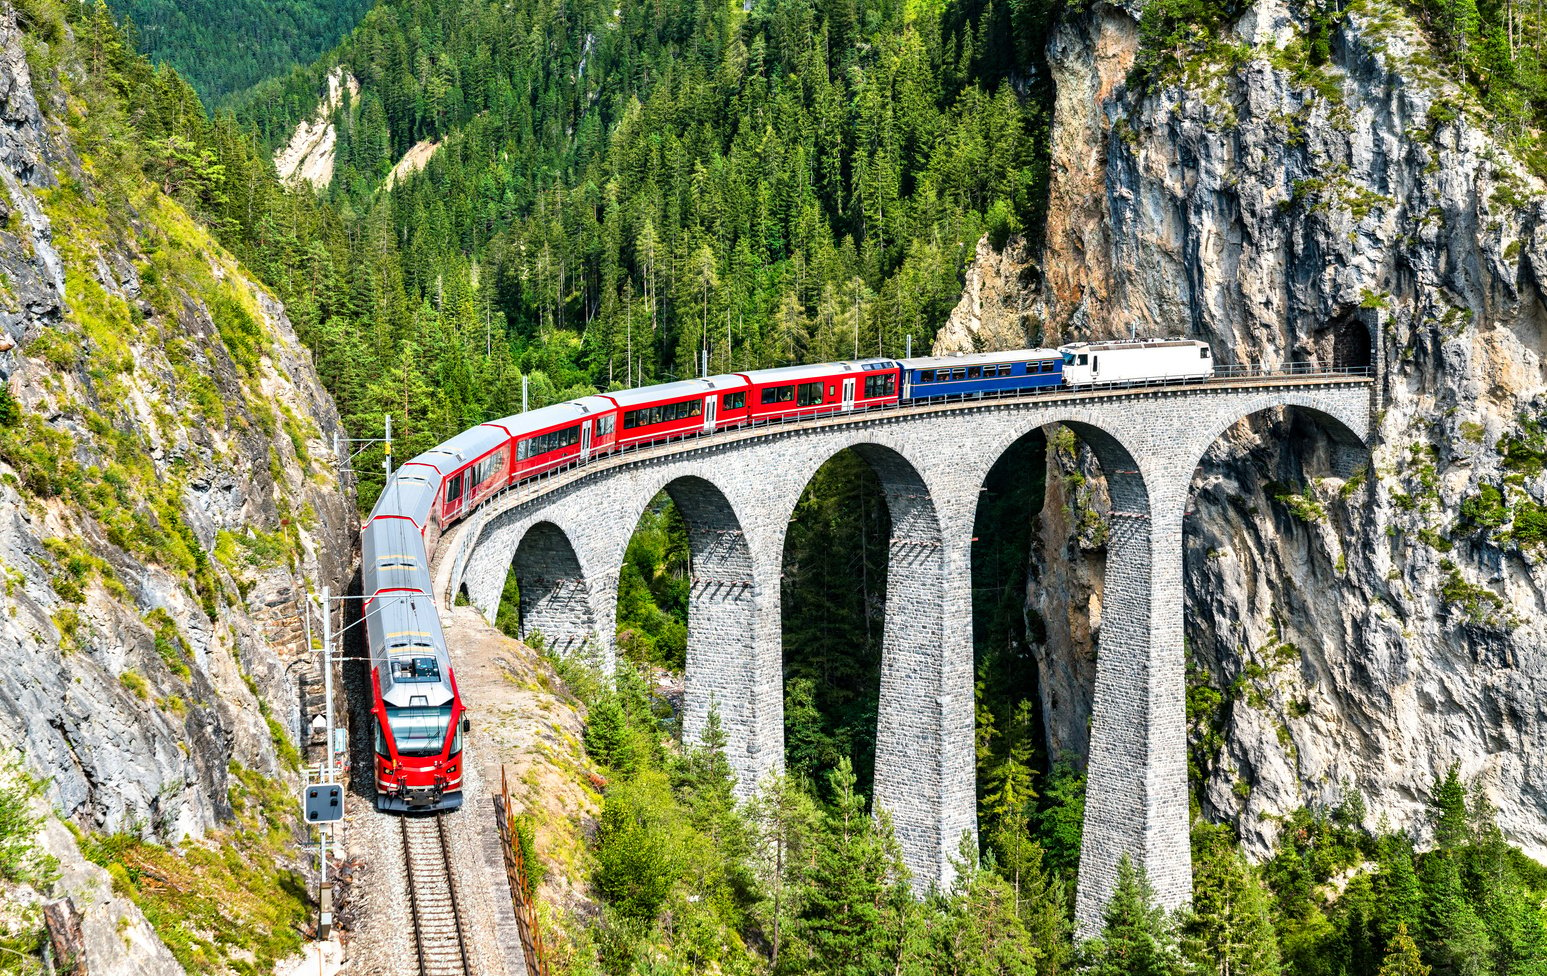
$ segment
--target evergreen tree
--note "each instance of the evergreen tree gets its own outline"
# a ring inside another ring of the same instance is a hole
[[[1455,850],[1470,843],[1471,833],[1466,789],[1459,776],[1459,763],[1452,763],[1430,799],[1431,820],[1433,825],[1436,846],[1442,850]]]
[[[1082,948],[1081,972],[1089,976],[1182,976],[1191,971],[1180,949],[1175,925],[1164,909],[1154,904],[1154,893],[1142,869],[1135,868],[1131,859],[1125,853],[1119,861],[1116,885],[1104,913],[1104,928],[1101,936],[1086,943]]]
[[[1229,976],[1277,976],[1280,970],[1279,952],[1271,916],[1270,898],[1226,826],[1200,824],[1193,829],[1193,907],[1183,927],[1184,943],[1197,972]]]
[[[793,971],[821,973],[836,976],[880,976],[894,969],[903,920],[911,896],[906,888],[905,871],[886,818],[873,819],[864,812],[864,797],[854,790],[855,778],[849,760],[841,759],[829,779],[835,801],[810,867],[795,930],[802,951],[798,963],[785,956]]]
[[[1379,971],[1379,976],[1430,976],[1430,968],[1423,964],[1417,947],[1410,935],[1405,923],[1400,923]]]

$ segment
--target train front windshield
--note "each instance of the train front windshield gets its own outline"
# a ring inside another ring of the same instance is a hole
[[[451,724],[452,706],[448,704],[440,707],[388,708],[388,717],[393,739],[400,757],[426,757],[439,755],[445,746],[448,730]]]

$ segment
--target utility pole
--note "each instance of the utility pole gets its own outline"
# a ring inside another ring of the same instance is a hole
[[[332,636],[332,608],[330,586],[324,585],[321,590],[322,614],[322,648],[325,702],[325,728],[326,740],[325,749],[327,774],[331,781],[336,765],[334,747],[334,708],[331,648]]]
[[[528,407],[529,377],[523,374],[522,381],[522,413],[527,412]]]
[[[384,469],[386,477],[390,480],[392,473],[392,431],[390,414],[384,416]]]
[[[905,358],[912,359],[912,335],[910,332],[906,337],[906,349]]]

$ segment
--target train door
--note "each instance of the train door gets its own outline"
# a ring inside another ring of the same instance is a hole
[[[848,410],[853,409],[855,400],[856,379],[851,378],[843,380],[843,409]]]
[[[588,459],[591,450],[593,421],[587,420],[581,424],[581,445],[580,456],[582,461]]]
[[[705,398],[704,407],[704,419],[703,430],[706,432],[714,432],[716,424],[717,408],[719,399],[717,395],[712,394]]]

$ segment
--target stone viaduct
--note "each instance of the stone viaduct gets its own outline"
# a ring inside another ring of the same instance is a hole
[[[1028,398],[928,405],[711,435],[606,458],[515,489],[487,503],[441,545],[439,583],[443,599],[464,587],[472,603],[493,620],[508,570],[518,574],[523,631],[539,630],[556,650],[573,650],[589,639],[611,668],[618,580],[628,542],[646,505],[663,489],[675,501],[689,528],[692,579],[686,673],[685,736],[700,734],[713,701],[721,717],[742,793],[783,765],[781,575],[786,529],[801,493],[818,468],[840,451],[851,448],[872,466],[883,487],[892,518],[873,800],[890,813],[908,866],[918,882],[947,884],[963,832],[976,836],[970,553],[978,495],[992,466],[1015,441],[1051,424],[1067,424],[1096,455],[1108,480],[1112,502],[1077,901],[1081,934],[1096,932],[1123,852],[1145,868],[1161,903],[1171,908],[1189,900],[1191,890],[1185,726],[1183,519],[1192,479],[1205,451],[1237,420],[1283,406],[1308,411],[1326,432],[1329,454],[1346,472],[1363,456],[1373,407],[1369,380],[1327,375],[1212,382],[1201,386],[1065,392]]]

